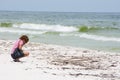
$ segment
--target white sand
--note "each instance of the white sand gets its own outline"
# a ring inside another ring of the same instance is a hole
[[[24,49],[30,51],[30,56],[25,58],[22,58],[21,61],[23,62],[13,62],[11,57],[10,54],[10,50],[13,44],[13,41],[7,40],[0,40],[0,80],[120,80],[120,54],[106,52],[100,51],[91,50],[80,48],[76,48],[64,46],[51,45],[34,43],[29,43],[26,45],[25,45]]]

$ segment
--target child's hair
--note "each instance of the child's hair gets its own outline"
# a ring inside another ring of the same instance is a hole
[[[25,42],[26,44],[29,40],[29,39],[27,35],[22,35],[19,39],[26,41]]]

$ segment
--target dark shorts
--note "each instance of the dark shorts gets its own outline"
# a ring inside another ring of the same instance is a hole
[[[14,49],[16,50],[11,54],[11,56],[13,59],[17,59],[23,57],[24,57],[24,55],[23,51],[18,48]]]

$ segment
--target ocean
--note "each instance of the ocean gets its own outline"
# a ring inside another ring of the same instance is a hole
[[[0,11],[0,39],[5,39],[14,40],[18,39],[21,35],[25,34],[29,36],[30,40],[30,42],[37,42],[49,44],[53,44],[69,46],[86,48],[91,49],[107,51],[114,52],[120,52],[120,13],[114,12],[108,13],[100,12],[102,13],[96,12],[41,12],[23,11]]]

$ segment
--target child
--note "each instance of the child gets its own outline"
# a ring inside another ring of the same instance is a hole
[[[23,35],[19,38],[20,39],[15,42],[11,51],[11,56],[14,60],[16,62],[20,62],[20,60],[19,59],[23,57],[25,57],[29,55],[29,52],[25,51],[22,50],[22,48],[29,40],[28,36],[24,35]]]

